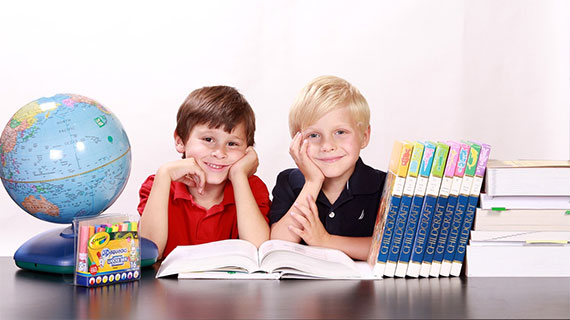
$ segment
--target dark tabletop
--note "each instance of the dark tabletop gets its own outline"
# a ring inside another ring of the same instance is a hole
[[[175,278],[154,279],[157,265],[143,269],[141,281],[89,289],[74,286],[72,275],[59,275],[19,270],[10,257],[0,257],[0,319],[56,319],[79,318],[127,319],[131,318],[150,319],[181,318],[219,319],[231,318],[248,319],[265,318],[269,319],[300,318],[304,319],[327,318],[347,319],[402,318],[570,318],[570,278],[466,278],[386,279],[374,281],[328,280],[179,280]]]

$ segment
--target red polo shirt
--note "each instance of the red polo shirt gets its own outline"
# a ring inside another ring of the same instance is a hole
[[[179,182],[171,182],[168,211],[168,237],[163,255],[165,258],[177,245],[192,245],[221,240],[238,238],[238,234],[236,208],[233,187],[229,180],[225,186],[223,199],[221,203],[206,209],[195,203],[186,185]],[[252,192],[261,212],[268,222],[267,215],[271,204],[268,189],[261,179],[256,176],[250,176],[249,181]],[[143,184],[139,192],[140,200],[138,207],[139,214],[142,214],[148,199],[154,179],[154,175],[150,175]]]

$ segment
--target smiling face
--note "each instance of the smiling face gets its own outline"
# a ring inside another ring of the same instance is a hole
[[[368,145],[370,130],[369,126],[363,133],[361,128],[355,123],[351,114],[347,107],[332,110],[302,131],[304,138],[308,140],[309,144],[308,151],[309,156],[323,173],[326,179],[340,180],[347,181],[353,171],[360,154],[360,150]]]
[[[178,152],[184,154],[186,158],[192,157],[206,174],[206,184],[217,185],[227,182],[229,170],[234,163],[243,157],[248,146],[247,143],[246,132],[244,124],[240,123],[229,133],[220,128],[210,128],[204,124],[198,124],[194,126],[190,133],[188,140],[185,144],[178,135],[175,135],[176,148]]]

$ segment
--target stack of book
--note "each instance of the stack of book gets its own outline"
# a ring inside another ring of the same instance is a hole
[[[474,226],[467,252],[466,265],[466,274],[473,277],[512,276],[547,277],[570,277],[570,161],[509,161],[489,160],[487,174],[485,180],[485,193],[481,195],[481,208],[477,209]]]
[[[393,148],[384,190],[377,218],[368,260],[376,276],[399,277],[458,276],[461,271],[466,248],[490,151],[490,145],[468,142],[461,143],[450,141],[445,143],[396,141]]]

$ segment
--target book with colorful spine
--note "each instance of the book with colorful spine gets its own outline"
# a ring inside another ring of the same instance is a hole
[[[409,166],[401,201],[397,216],[395,225],[384,272],[384,276],[392,277],[394,276],[400,251],[401,246],[408,215],[414,192],[424,149],[424,144],[420,142],[415,142]]]
[[[449,146],[449,150],[445,169],[440,188],[439,195],[434,213],[424,254],[419,275],[422,277],[428,277],[429,275],[433,259],[442,222],[452,185],[454,175],[458,160],[460,145],[455,142],[448,142]]]
[[[418,223],[410,260],[408,266],[406,275],[412,277],[418,277],[419,275],[428,237],[430,231],[431,223],[435,210],[440,191],[441,184],[449,149],[448,145],[440,142],[436,144],[436,149],[425,195],[423,204]]]
[[[391,157],[389,163],[388,171],[381,200],[373,233],[372,242],[367,261],[372,268],[375,275],[379,276],[383,275],[396,217],[399,207],[412,151],[414,145],[407,141],[396,141],[393,146]]]
[[[453,262],[466,210],[475,174],[480,149],[480,145],[470,145],[469,154],[457,202],[457,205],[454,212],[453,221],[451,225],[446,245],[440,273],[441,276],[449,276],[451,271],[452,262]]]
[[[457,165],[454,174],[453,180],[443,218],[432,263],[430,270],[430,276],[435,277],[439,277],[444,256],[449,233],[453,219],[456,206],[464,175],[469,154],[470,147],[466,144],[460,143],[460,146]]]
[[[469,240],[469,236],[472,226],[483,181],[484,175],[491,149],[490,145],[484,144],[470,143],[472,149],[480,150],[475,173],[462,225],[459,238],[450,273],[453,276],[459,276],[461,271],[467,245]]]
[[[407,221],[398,262],[396,267],[395,276],[400,277],[405,277],[410,258],[420,213],[422,208],[433,161],[436,145],[432,142],[427,141],[425,144],[419,175],[418,176],[410,210]]]

